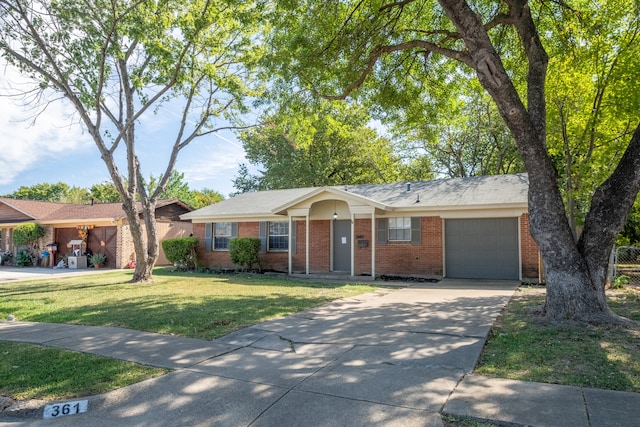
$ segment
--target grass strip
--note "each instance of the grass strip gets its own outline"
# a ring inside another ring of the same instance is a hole
[[[0,395],[9,396],[17,400],[39,399],[48,400],[66,399],[103,393],[152,378],[164,374],[170,370],[151,367],[104,357],[61,349],[29,344],[0,341]]]

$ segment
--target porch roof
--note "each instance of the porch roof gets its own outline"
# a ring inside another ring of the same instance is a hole
[[[513,175],[501,175],[381,184],[336,186],[330,187],[316,187],[243,193],[234,197],[189,213],[182,215],[180,219],[188,219],[199,222],[208,220],[236,218],[240,219],[261,218],[285,214],[287,209],[294,207],[298,204],[325,191],[333,194],[337,200],[357,199],[359,203],[386,210],[409,211],[423,210],[432,212],[437,209],[467,209],[506,206],[516,206],[527,208],[528,174],[515,174]]]

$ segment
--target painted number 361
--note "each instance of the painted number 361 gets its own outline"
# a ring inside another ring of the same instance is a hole
[[[88,400],[81,400],[83,401],[78,401],[48,405],[45,406],[43,417],[45,419],[56,418],[62,416],[72,415],[82,413],[87,411],[88,404]]]

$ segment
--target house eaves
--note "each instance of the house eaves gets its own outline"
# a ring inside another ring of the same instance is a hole
[[[194,222],[201,222],[210,221],[214,219],[260,217],[276,217],[274,211],[277,207],[299,198],[315,190],[315,188],[303,188],[297,189],[273,190],[243,193],[236,196],[194,211],[181,215],[180,218],[184,220],[191,220]]]
[[[487,204],[465,205],[440,205],[426,206],[420,205],[396,207],[390,208],[391,212],[437,212],[448,211],[493,210],[506,210],[513,209],[526,210],[528,206],[522,203],[501,203],[499,204]]]
[[[272,212],[279,215],[286,215],[288,209],[290,209],[310,199],[323,193],[328,193],[334,195],[340,200],[354,200],[366,205],[368,205],[381,210],[391,210],[391,207],[370,198],[333,186],[334,187],[321,187],[315,188],[308,193],[286,203],[273,209]]]

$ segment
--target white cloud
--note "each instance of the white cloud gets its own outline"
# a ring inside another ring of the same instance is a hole
[[[72,121],[74,109],[62,101],[54,101],[43,110],[29,108],[19,104],[17,99],[0,95],[0,185],[10,184],[18,180],[21,173],[33,167],[44,160],[62,159],[71,153],[89,148],[93,145],[87,134],[83,134],[80,125]],[[4,75],[0,75],[0,94],[5,95],[13,88],[26,87],[26,81],[14,70],[7,67]]]
[[[190,183],[191,187],[197,189],[210,188],[225,194],[234,192],[232,181],[238,170],[238,164],[246,162],[244,150],[232,137],[227,136],[215,137],[207,137],[208,141],[198,141],[181,153],[176,169],[185,174],[185,180]]]

